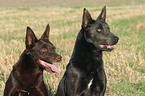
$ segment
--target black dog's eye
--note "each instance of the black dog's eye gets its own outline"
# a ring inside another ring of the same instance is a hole
[[[108,30],[111,30],[109,29],[111,28],[107,27]]]
[[[103,30],[101,29],[96,29],[97,32],[101,32]]]
[[[46,52],[49,51],[45,48],[41,49],[42,52]]]

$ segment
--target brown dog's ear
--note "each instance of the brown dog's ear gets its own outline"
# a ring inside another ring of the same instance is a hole
[[[48,39],[49,40],[50,27],[48,23],[47,26],[43,34],[40,39]]]
[[[34,33],[30,27],[27,27],[26,36],[25,42],[26,46],[26,49],[30,49],[30,48],[34,47],[35,43],[38,39],[36,37]]]
[[[100,14],[97,19],[97,20],[101,20],[105,21],[106,19],[106,6],[103,6],[102,10]]]
[[[86,8],[84,8],[82,20],[82,27],[85,28],[92,20],[92,18],[90,14]]]

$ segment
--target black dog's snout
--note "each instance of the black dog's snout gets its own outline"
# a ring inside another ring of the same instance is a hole
[[[114,44],[115,44],[119,41],[119,37],[115,36],[114,39]]]

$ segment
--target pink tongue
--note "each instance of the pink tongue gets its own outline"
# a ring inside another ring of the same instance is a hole
[[[109,44],[107,47],[108,48],[115,48],[115,45],[110,46]]]
[[[55,65],[51,64],[45,62],[45,64],[49,66],[51,69],[53,71],[59,74],[60,74],[60,72]]]
[[[106,47],[109,49],[110,48],[115,48],[115,45],[110,46],[112,45],[101,45],[103,44],[99,45],[101,48]]]
[[[43,66],[47,66],[51,68],[51,70],[57,73],[58,74],[60,74],[60,72],[55,65],[51,64],[41,60],[39,60]]]
[[[105,47],[105,45],[101,45],[103,44],[99,45],[101,48]]]

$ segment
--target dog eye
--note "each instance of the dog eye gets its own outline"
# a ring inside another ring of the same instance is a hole
[[[55,47],[51,48],[55,51],[56,51],[56,48]]]
[[[48,49],[44,48],[40,50],[43,52],[47,52],[47,50]]]

